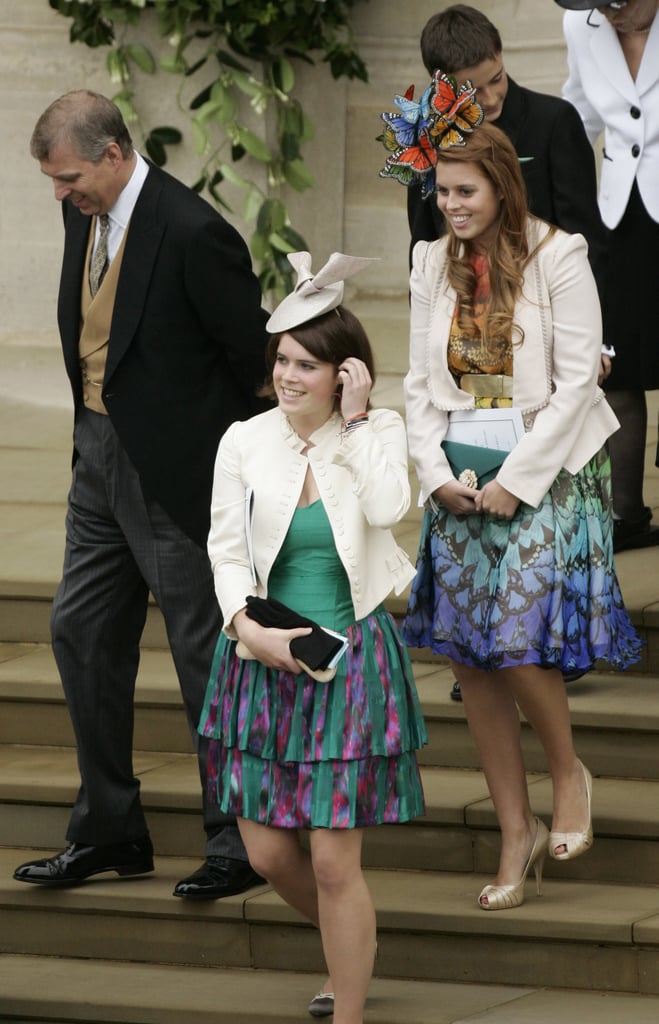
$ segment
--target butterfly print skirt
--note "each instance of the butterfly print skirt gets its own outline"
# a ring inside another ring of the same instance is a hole
[[[522,503],[511,521],[480,515],[455,516],[445,511],[424,514],[416,574],[402,631],[409,647],[427,647],[460,663],[488,671],[532,663],[564,672],[589,671],[600,658],[619,671],[640,660],[641,643],[625,609],[613,562],[609,461],[603,449],[576,475],[563,469],[537,509]]]

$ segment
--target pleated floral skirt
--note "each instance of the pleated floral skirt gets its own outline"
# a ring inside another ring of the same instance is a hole
[[[296,674],[268,669],[257,661],[238,658],[235,643],[222,633],[218,641],[198,732],[209,738],[208,797],[217,801],[222,811],[278,828],[349,828],[406,821],[424,813],[424,802],[416,755],[427,739],[408,652],[390,615],[380,606],[364,619],[355,621],[348,581],[335,549],[330,528],[321,501],[297,510],[268,582],[270,595],[326,626],[346,634],[350,643],[332,681],[321,684],[303,672]]]
[[[590,670],[600,658],[617,670],[624,669],[639,660],[642,645],[626,612],[614,567],[610,507],[610,463],[603,449],[577,475],[562,471],[537,509],[522,503],[511,521],[480,515],[455,516],[444,510],[424,514],[415,578],[402,631],[409,647],[428,647],[461,663],[487,671],[533,663],[565,672]]]

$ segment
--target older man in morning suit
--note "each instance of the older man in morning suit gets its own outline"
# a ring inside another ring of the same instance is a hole
[[[261,881],[248,864],[234,819],[217,815],[215,802],[206,800],[205,749],[195,733],[221,620],[206,550],[214,457],[220,437],[232,420],[244,419],[263,407],[255,393],[264,376],[265,314],[246,246],[236,231],[201,197],[166,173],[145,161],[135,150],[118,108],[103,96],[82,89],[60,97],[38,118],[30,149],[51,181],[64,214],[65,240],[57,319],[75,406],[73,476],[67,513],[64,573],[52,607],[52,643],[75,732],[81,783],[67,833],[68,847],[58,855],[19,866],[16,880],[55,886],[75,885],[98,873],[139,874],[153,870],[153,852],[132,763],[134,685],[150,590],[162,611],[199,762],[206,834],[206,861],[193,875],[177,884],[174,895],[211,899],[242,891]]]

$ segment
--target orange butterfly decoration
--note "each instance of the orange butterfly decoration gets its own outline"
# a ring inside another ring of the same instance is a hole
[[[474,128],[481,124],[484,118],[484,111],[474,98],[476,91],[469,81],[465,82],[456,94],[455,85],[443,72],[436,70],[433,77],[434,91],[431,96],[430,106],[436,117],[429,131],[435,148],[445,149],[451,146],[465,144],[464,135],[472,132]]]

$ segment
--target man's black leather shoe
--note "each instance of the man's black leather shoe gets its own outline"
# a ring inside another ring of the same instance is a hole
[[[633,521],[618,519],[613,521],[613,549],[615,554],[623,551],[655,546],[659,544],[659,525],[652,524],[652,508],[645,506],[643,515],[640,519]]]
[[[265,880],[254,871],[248,862],[220,856],[208,856],[204,864],[190,876],[178,882],[173,891],[174,896],[200,900],[207,899],[216,899],[240,893],[254,886],[265,884]]]
[[[59,887],[74,886],[84,882],[88,877],[105,872],[114,871],[121,876],[137,875],[154,871],[153,849],[150,837],[146,835],[136,840],[107,846],[90,846],[78,843],[72,843],[62,852],[52,857],[24,863],[15,870],[13,877],[18,881]]]

